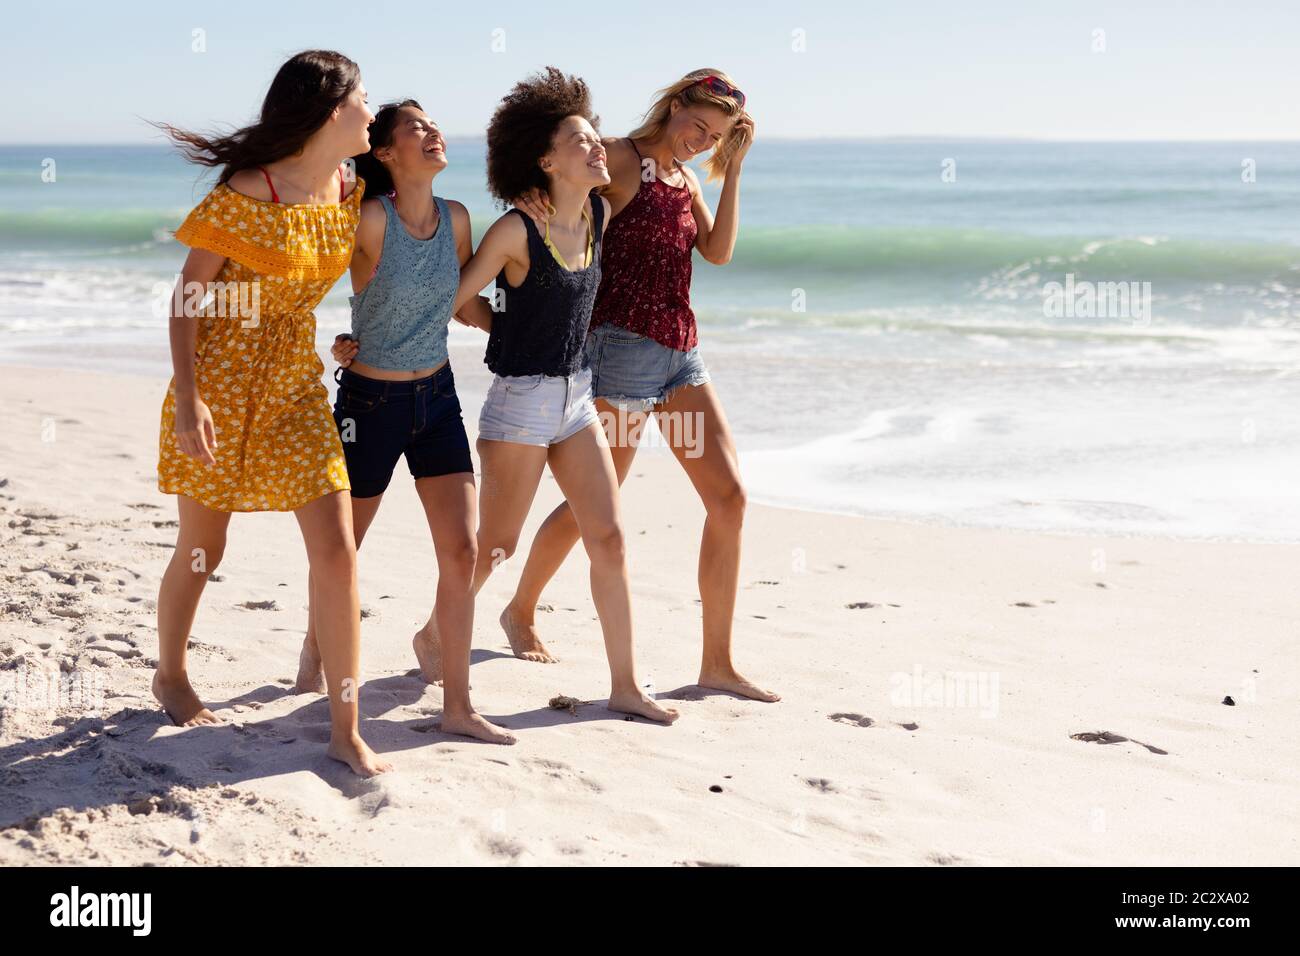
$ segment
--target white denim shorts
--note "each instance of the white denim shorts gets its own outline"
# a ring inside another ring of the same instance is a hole
[[[599,422],[592,395],[590,367],[566,376],[533,375],[529,376],[496,376],[489,389],[480,413],[478,433],[480,438],[546,447],[563,441],[590,425]]]

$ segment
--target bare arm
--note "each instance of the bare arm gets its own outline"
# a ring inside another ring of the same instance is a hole
[[[489,300],[485,297],[480,295],[471,300],[460,312],[455,318],[463,324],[480,329],[485,332],[490,333],[492,324],[492,310]]]
[[[739,190],[743,160],[753,139],[753,123],[746,115],[736,122],[731,135],[742,137],[741,145],[732,158],[725,172],[716,221],[703,197],[699,182],[693,170],[684,168],[692,191],[692,210],[697,226],[696,247],[706,261],[719,265],[728,263],[733,255],[739,224]]]
[[[382,254],[386,225],[386,212],[377,198],[362,201],[359,221],[350,262],[350,278],[354,295],[358,294],[369,284]],[[359,342],[346,332],[338,334],[331,348],[331,353],[338,364],[345,368],[349,367],[359,350]]]
[[[504,268],[509,280],[511,271],[520,273],[519,282],[526,273],[529,265],[526,230],[522,218],[508,212],[498,219],[487,231],[476,252],[462,268],[460,283],[452,312],[459,313],[478,297],[481,290],[490,284]]]
[[[226,260],[224,256],[199,248],[192,248],[189,253],[178,281],[179,294],[173,294],[169,326],[169,337],[174,376],[175,400],[175,432],[178,445],[184,453],[208,465],[215,464],[214,452],[217,446],[215,428],[210,411],[197,390],[195,374],[196,317],[183,314],[186,302],[185,289],[191,283],[198,283],[205,288],[216,278]],[[181,314],[177,314],[177,303],[181,305]]]
[[[473,254],[473,245],[472,222],[466,207],[461,202],[449,200],[448,205],[451,213],[459,267],[463,269]],[[486,332],[491,332],[491,309],[487,299],[477,296],[455,315],[455,319],[465,325],[482,329]]]
[[[354,294],[361,292],[369,282],[382,255],[386,224],[386,213],[378,199],[362,201],[350,267],[350,276]]]

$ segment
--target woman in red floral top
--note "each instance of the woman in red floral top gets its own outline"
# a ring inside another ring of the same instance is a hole
[[[735,669],[731,649],[746,496],[729,425],[698,350],[696,324],[689,297],[693,249],[714,265],[730,261],[738,231],[740,169],[755,134],[742,91],[719,69],[696,70],[660,92],[642,125],[627,137],[604,139],[611,183],[600,191],[613,207],[602,254],[603,273],[586,346],[597,409],[606,427],[619,483],[629,474],[641,428],[651,412],[707,509],[697,572],[703,608],[703,655],[698,685],[770,702],[780,697],[750,682]],[[536,661],[554,661],[535,631],[534,611],[543,590],[580,536],[567,502],[551,513],[538,531],[515,595],[499,618],[517,657]],[[716,220],[703,197],[697,176],[685,163],[710,150],[705,165],[710,178],[723,180]],[[546,216],[546,196],[522,197],[518,205],[540,221]]]

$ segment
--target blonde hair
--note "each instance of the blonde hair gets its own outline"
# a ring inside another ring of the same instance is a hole
[[[749,116],[732,96],[721,96],[698,82],[709,76],[715,76],[733,87],[737,86],[725,72],[711,67],[692,71],[676,82],[658,91],[654,102],[643,118],[641,125],[628,135],[630,139],[653,139],[662,132],[671,115],[670,103],[677,99],[683,106],[702,105],[716,107],[730,117],[737,118]],[[733,125],[732,129],[714,149],[704,165],[707,172],[707,181],[723,178],[728,164],[749,133],[740,131]]]

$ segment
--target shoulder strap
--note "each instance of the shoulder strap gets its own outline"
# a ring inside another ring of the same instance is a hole
[[[384,209],[386,218],[385,233],[385,247],[389,247],[389,239],[394,229],[395,224],[404,233],[405,229],[401,227],[400,218],[397,213],[392,197],[387,194],[382,194],[377,197]]]
[[[266,181],[271,193],[271,200],[276,203],[280,203],[280,200],[268,172],[265,168],[259,166],[258,168],[262,173]]]
[[[454,248],[455,243],[454,228],[450,209],[447,202],[444,198],[434,195],[434,201],[439,215],[438,237],[445,240],[444,232]]]
[[[634,140],[628,136],[627,141],[632,147],[638,156],[638,160],[643,159],[636,145]]]
[[[594,242],[598,247],[603,236],[604,216],[604,202],[601,196],[597,193],[593,191],[590,198],[592,209]]]
[[[521,210],[517,208],[513,208],[509,211],[518,214],[523,221],[528,235],[530,244],[535,240],[539,243],[542,241],[541,235],[531,217]]]

